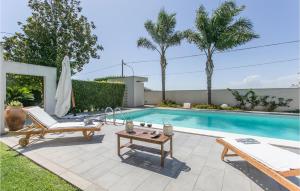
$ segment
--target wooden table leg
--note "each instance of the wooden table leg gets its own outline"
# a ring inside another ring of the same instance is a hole
[[[163,168],[164,164],[164,146],[162,142],[161,144],[161,165]]]
[[[118,154],[120,157],[120,136],[118,134],[117,139],[117,146]]]
[[[172,135],[170,138],[170,157],[173,158],[173,146]]]

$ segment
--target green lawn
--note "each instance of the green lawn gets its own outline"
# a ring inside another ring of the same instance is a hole
[[[1,176],[0,183],[0,190],[7,191],[60,191],[58,190],[65,191],[70,191],[81,190],[76,188],[54,174],[43,168],[34,163],[27,158],[8,148],[6,145],[0,142],[0,178]]]

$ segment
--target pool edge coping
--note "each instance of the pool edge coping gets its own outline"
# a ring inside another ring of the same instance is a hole
[[[296,148],[300,149],[300,141],[296,141],[280,139],[264,137],[260,136],[249,135],[233,133],[217,131],[206,130],[189,128],[187,127],[173,126],[173,130],[176,132],[188,133],[190,134],[201,135],[219,138],[225,137],[230,138],[241,138],[245,137],[250,138],[248,137],[254,138],[262,142],[266,142],[270,144],[280,146],[287,147]],[[238,111],[233,111],[215,110],[191,109],[176,108],[172,108],[170,109],[176,110],[181,109],[179,110],[190,111],[188,110],[197,111],[210,111],[214,112],[215,111],[236,113]],[[151,109],[149,108],[131,108],[131,109],[123,111],[122,112],[124,113],[137,111],[147,109]],[[163,125],[159,124],[152,124],[151,128],[155,129],[159,129],[161,130],[163,129]],[[264,114],[264,113],[268,114],[270,112],[239,112],[242,113],[251,113]],[[134,125],[140,127],[141,122],[137,121],[133,121]],[[120,124],[120,123],[123,124],[124,120],[116,119],[115,121]],[[150,108],[165,109],[169,109],[171,108],[156,107],[152,107]],[[107,121],[113,122],[113,120],[111,119],[107,119]],[[289,114],[285,114],[283,115],[287,115]],[[298,116],[300,115],[295,115]]]

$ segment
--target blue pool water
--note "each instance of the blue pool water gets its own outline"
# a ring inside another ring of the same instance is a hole
[[[116,115],[116,119],[123,119],[156,124],[160,124],[169,123],[175,126],[216,131],[235,133],[242,134],[275,138],[289,140],[300,141],[300,125],[299,116],[291,116],[259,114],[246,113],[224,112],[197,111],[185,110],[173,110],[153,108],[124,113],[121,115]]]

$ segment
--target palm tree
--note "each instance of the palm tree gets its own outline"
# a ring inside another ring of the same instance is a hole
[[[245,8],[245,6],[238,7],[233,1],[227,1],[223,3],[209,16],[203,5],[201,5],[196,14],[195,24],[197,31],[189,30],[185,31],[185,36],[190,43],[194,43],[200,50],[205,52],[207,58],[206,63],[207,86],[208,94],[208,104],[211,104],[211,85],[212,77],[214,66],[212,56],[217,51],[224,51],[243,44],[255,38],[260,37],[252,31],[253,27],[251,21],[247,19],[242,17],[236,18]]]
[[[167,66],[166,53],[167,49],[172,46],[179,45],[180,43],[183,38],[183,34],[180,32],[175,30],[176,21],[175,16],[177,14],[169,14],[165,12],[166,11],[162,9],[159,13],[156,24],[155,22],[154,24],[151,20],[147,20],[144,25],[147,31],[152,39],[152,41],[146,38],[142,37],[138,39],[137,44],[138,47],[143,47],[148,49],[157,51],[159,53],[160,59],[161,70],[162,86],[162,99],[163,103],[165,100],[165,96],[166,66]]]

